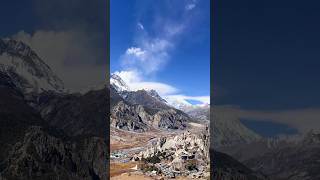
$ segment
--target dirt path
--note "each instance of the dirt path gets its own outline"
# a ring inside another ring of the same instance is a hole
[[[111,180],[154,180],[154,178],[142,175],[130,174],[126,173],[115,177],[112,177]]]

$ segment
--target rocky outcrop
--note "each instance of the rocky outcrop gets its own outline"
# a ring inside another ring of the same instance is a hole
[[[173,137],[164,137],[160,138],[144,151],[141,152],[133,157],[132,159],[136,161],[139,160],[146,163],[148,165],[152,163],[158,174],[169,177],[182,176],[188,176],[194,178],[198,178],[209,177],[209,135],[207,130],[205,130],[200,133],[195,134],[190,132],[185,132],[181,134],[177,135]],[[145,167],[141,166],[143,171]]]
[[[187,118],[173,109],[165,110],[159,110],[154,114],[151,109],[148,109],[141,105],[131,105],[123,101],[121,101],[111,109],[111,126],[121,129],[130,131],[143,132],[147,131],[153,128],[160,129],[185,129],[186,127]]]
[[[131,106],[122,101],[120,101],[117,105],[112,108],[111,113],[111,122],[110,122],[113,127],[130,131],[143,132],[147,131],[150,127],[148,124],[148,122],[150,123],[151,116],[145,112],[143,107],[139,105],[137,106]]]
[[[105,162],[106,156],[106,145],[103,139],[99,138],[88,138],[77,142],[66,140],[56,135],[49,134],[42,128],[38,126],[31,126],[26,132],[23,141],[16,143],[12,148],[5,162],[6,165],[1,174],[8,179],[23,179],[27,180],[46,179],[75,179],[79,180],[92,179],[103,179],[107,178]]]
[[[186,127],[186,122],[187,120],[185,116],[172,109],[168,109],[170,110],[163,110],[156,113],[153,117],[153,126],[156,127],[166,129],[185,129]]]

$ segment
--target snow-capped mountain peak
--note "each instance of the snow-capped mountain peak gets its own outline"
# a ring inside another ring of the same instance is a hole
[[[152,90],[147,90],[148,94],[154,98],[162,102],[167,103],[167,101],[160,96],[157,92],[156,90],[150,89]]]
[[[192,104],[183,99],[181,99],[173,97],[168,96],[168,97],[165,98],[167,102],[167,104],[173,107],[181,110],[186,110],[184,109],[188,108],[192,107]]]
[[[130,91],[130,89],[128,85],[121,79],[121,77],[115,74],[111,74],[110,81],[110,85],[114,87],[117,92]]]
[[[120,76],[116,74],[111,74],[110,80],[110,84],[121,96],[125,97],[126,92],[134,91],[130,89],[130,88]],[[147,92],[148,94],[149,95],[158,100],[162,102],[167,103],[167,101],[160,96],[157,92],[156,90],[152,89],[143,88],[139,90],[143,90]]]
[[[27,45],[23,42],[10,39],[0,39],[0,72],[5,76],[9,77],[14,85],[24,93],[28,93],[33,92],[38,93],[50,90],[59,92],[64,91],[64,86],[62,82],[52,71],[48,65],[44,63],[40,57]]]

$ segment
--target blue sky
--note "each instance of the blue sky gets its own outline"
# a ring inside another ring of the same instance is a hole
[[[111,72],[118,72],[127,83],[134,89],[146,88],[151,89],[156,89],[161,95],[174,97],[188,100],[209,102],[210,86],[210,17],[209,0],[190,0],[172,1],[168,0],[160,1],[136,0],[137,1],[111,0],[110,7],[111,13],[110,32]]]

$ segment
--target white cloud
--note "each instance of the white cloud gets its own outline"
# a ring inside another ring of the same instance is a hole
[[[170,95],[166,96],[167,99],[176,100],[180,102],[183,102],[191,104],[187,101],[188,100],[193,100],[201,102],[203,104],[210,104],[210,96],[188,96],[180,94],[176,94],[178,95]]]
[[[138,28],[144,31],[137,31],[137,33],[134,37],[134,43],[129,47],[125,51],[120,57],[121,68],[118,74],[128,85],[132,90],[145,89],[154,89],[161,95],[165,97],[170,96],[173,98],[179,98],[179,100],[196,100],[208,105],[210,100],[209,96],[188,96],[177,94],[180,91],[175,87],[165,83],[147,80],[149,76],[155,77],[158,72],[169,62],[171,53],[177,45],[182,35],[186,32],[189,27],[189,19],[186,13],[182,13],[182,18],[173,19],[164,15],[162,12],[151,15],[146,13],[146,15],[153,17],[153,22],[149,27],[151,32],[146,31],[146,30],[140,21],[137,21]],[[184,12],[184,7],[189,10],[190,10],[196,7],[197,0],[191,0],[188,5],[182,4],[181,8]]]
[[[191,0],[191,2],[187,4],[186,4],[185,8],[188,12],[189,11],[195,8],[198,2],[198,0]]]
[[[131,47],[126,50],[126,55],[132,55],[140,58],[143,59],[143,56],[147,53],[140,48],[136,47]]]
[[[124,81],[129,85],[130,83],[134,82],[138,82],[142,81],[140,73],[134,70],[131,70],[127,71],[117,71],[113,73],[117,75]]]
[[[134,82],[129,85],[133,90],[143,89],[150,90],[154,89],[155,90],[161,95],[163,96],[164,95],[173,93],[177,92],[177,89],[174,87],[170,85],[164,83],[148,81],[143,81],[139,82]]]
[[[196,6],[196,4],[192,4],[194,3],[190,4],[187,4],[185,7],[186,10],[191,10],[195,8]]]
[[[144,30],[144,25],[143,27],[142,23],[139,22],[137,25],[141,30]]]
[[[170,101],[175,101],[186,104],[191,105],[187,100],[193,100],[201,102],[203,105],[206,104],[210,104],[210,96],[189,96],[181,94],[176,94],[180,92],[177,88],[171,85],[165,83],[145,80],[142,73],[136,70],[130,70],[126,71],[117,71],[113,73],[117,75],[129,86],[130,90],[139,90],[143,89],[147,90],[151,90],[151,89],[155,90],[162,96],[166,99]]]
[[[171,47],[172,49],[172,44],[168,41],[164,39],[153,39],[143,38],[145,39],[140,39],[140,42],[138,47],[131,47],[127,49],[125,53],[121,57],[121,63],[124,70],[133,69],[138,69],[143,73],[147,75],[152,74],[150,73],[155,73],[163,67],[166,63],[169,57],[168,51]]]
[[[161,96],[178,92],[178,91],[179,90],[174,87],[165,83],[158,82],[152,81],[147,81],[143,79],[142,74],[137,71],[133,70],[129,71],[123,71],[113,73],[121,77],[126,84],[128,85],[131,90],[140,90],[142,89],[149,90],[153,89],[157,91]]]

